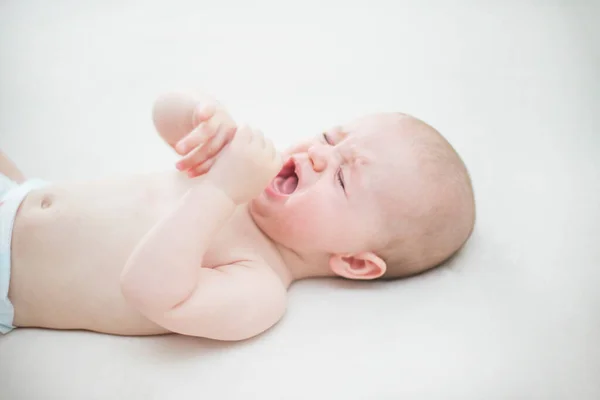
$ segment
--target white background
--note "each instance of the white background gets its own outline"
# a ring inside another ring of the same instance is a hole
[[[157,138],[149,114],[155,96],[165,90],[196,87],[210,92],[228,106],[238,121],[257,126],[281,146],[371,111],[401,111],[414,114],[438,128],[460,152],[472,173],[478,205],[477,227],[469,246],[448,266],[414,279],[390,283],[358,284],[336,281],[301,282],[291,289],[288,315],[270,332],[246,343],[226,344],[183,337],[121,338],[88,333],[19,330],[0,338],[0,398],[8,400],[35,399],[546,399],[600,399],[600,26],[599,1],[455,1],[321,2],[129,1],[3,0],[0,4],[0,146],[29,176],[57,180],[76,180],[173,168],[174,154]]]

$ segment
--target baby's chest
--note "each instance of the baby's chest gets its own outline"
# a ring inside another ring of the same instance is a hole
[[[226,240],[224,238],[216,237],[206,253],[205,253],[202,266],[206,268],[213,268],[233,263],[237,261],[252,259],[252,255],[242,246],[236,245],[236,241]]]
[[[260,236],[254,231],[253,227],[247,225],[244,220],[234,216],[215,236],[212,240],[208,250],[205,254],[203,260],[203,267],[208,268],[212,268],[233,263],[243,260],[255,260],[260,257],[260,249],[263,247],[260,242]]]

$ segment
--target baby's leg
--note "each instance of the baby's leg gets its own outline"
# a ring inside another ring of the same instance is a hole
[[[23,174],[11,160],[0,150],[0,173],[5,175],[5,176],[18,183],[22,183],[25,179],[25,177]]]

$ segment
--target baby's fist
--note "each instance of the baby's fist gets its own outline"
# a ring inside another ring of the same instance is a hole
[[[222,153],[210,170],[208,177],[213,183],[227,194],[238,205],[249,201],[261,193],[282,168],[282,157],[276,150],[272,142],[263,135],[261,131],[253,130],[247,126],[241,126],[228,146],[223,149]]]
[[[195,108],[193,117],[194,129],[177,143],[174,148],[183,158],[177,162],[176,167],[180,170],[188,172],[188,176],[195,177],[203,174],[209,171],[222,149],[229,143],[234,135],[237,128],[235,122],[224,108],[217,103],[213,102],[208,102]]]

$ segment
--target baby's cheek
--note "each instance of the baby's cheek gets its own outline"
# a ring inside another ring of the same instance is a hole
[[[308,200],[294,208],[288,217],[287,224],[288,230],[298,236],[308,236],[312,239],[317,239],[325,234],[326,229],[329,224],[328,210],[321,206],[315,201]]]

